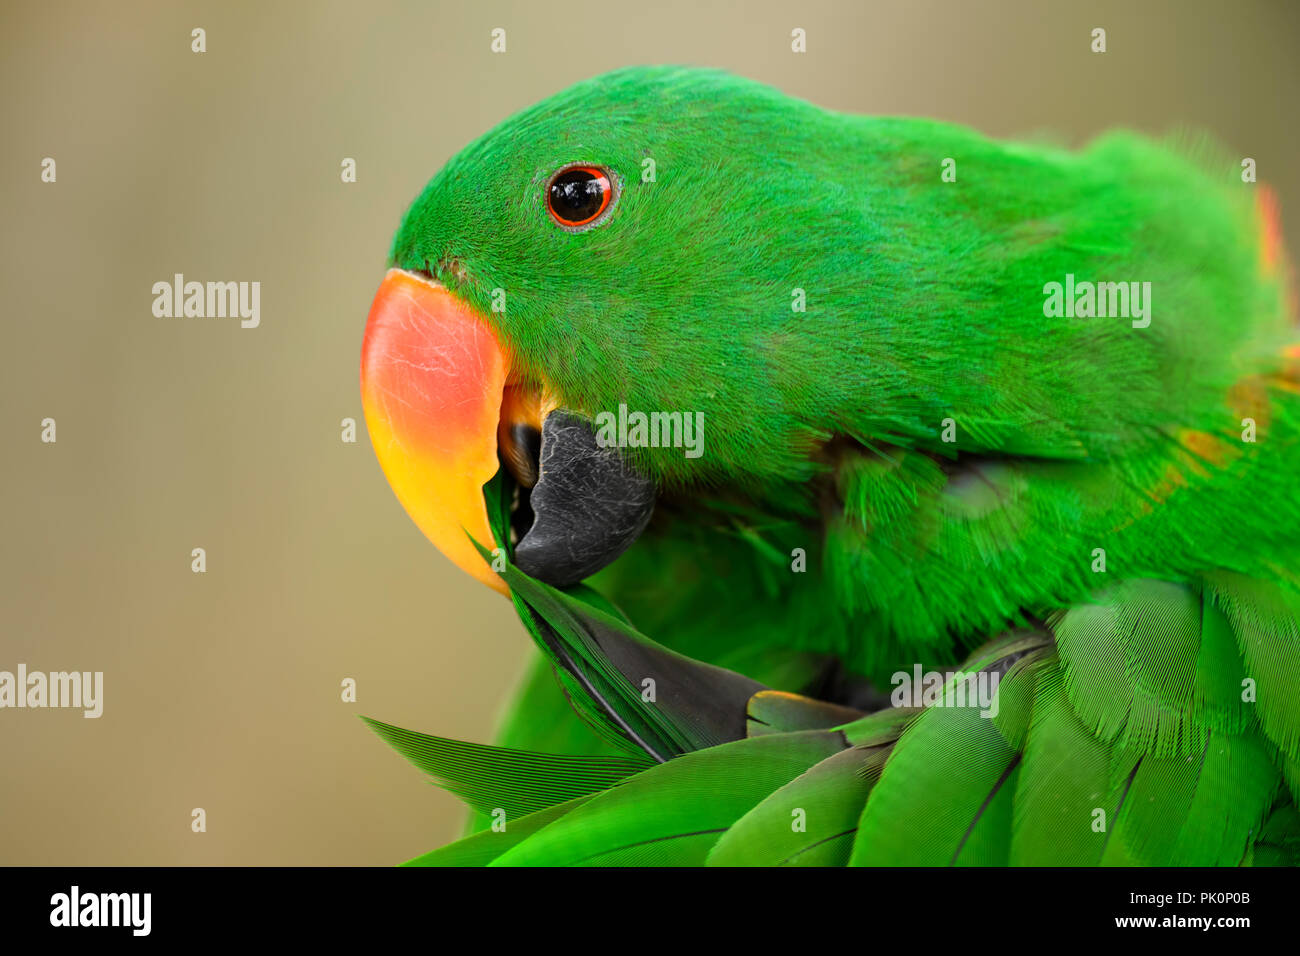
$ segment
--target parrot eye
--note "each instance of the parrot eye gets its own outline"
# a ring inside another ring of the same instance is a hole
[[[547,206],[550,213],[559,225],[569,228],[591,225],[610,208],[613,196],[613,181],[611,175],[602,168],[590,166],[570,166],[559,171],[551,180],[547,190]]]

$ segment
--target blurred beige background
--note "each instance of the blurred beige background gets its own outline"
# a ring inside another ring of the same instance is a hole
[[[357,379],[362,326],[404,207],[449,155],[509,114],[584,77],[630,63],[673,62],[724,66],[837,110],[937,116],[1004,136],[1052,131],[1075,144],[1114,124],[1158,132],[1185,124],[1210,130],[1279,189],[1291,247],[1300,250],[1300,5],[1286,2],[1156,3],[898,2],[474,2],[55,3],[6,1],[0,14],[0,189],[3,193],[3,536],[0,540],[0,669],[105,671],[105,715],[88,721],[77,711],[0,710],[0,864],[390,864],[428,850],[458,834],[465,812],[364,728],[356,713],[443,735],[486,740],[530,649],[508,603],[454,571],[407,519],[383,479],[362,427],[355,445],[340,442],[340,418],[361,418]],[[261,327],[245,330],[234,319],[155,319],[150,286],[179,272],[191,279],[261,281]],[[1089,30],[1107,28],[1109,53],[1089,53]],[[489,53],[489,30],[507,28],[508,53]],[[791,28],[807,29],[808,53],[790,53]],[[341,158],[357,159],[358,183],[340,183]],[[191,28],[207,29],[207,53],[190,53]],[[40,443],[42,418],[57,419],[57,444]],[[343,678],[357,679],[359,703],[340,702]],[[44,156],[57,159],[57,184],[39,181]],[[207,548],[208,572],[190,572],[193,547]],[[207,833],[191,833],[191,808],[207,810]]]

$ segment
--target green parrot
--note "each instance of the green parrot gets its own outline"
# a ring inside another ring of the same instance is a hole
[[[1294,865],[1300,858],[1300,356],[1296,301],[1272,193],[1206,143],[1111,132],[1080,151],[994,140],[940,121],[838,114],[719,70],[631,67],[580,83],[507,120],[451,159],[412,204],[397,232],[363,340],[361,397],[379,464],[410,517],[453,563],[512,600],[538,655],[494,745],[460,742],[369,721],[396,749],[478,812],[472,836],[410,861],[430,865]]]

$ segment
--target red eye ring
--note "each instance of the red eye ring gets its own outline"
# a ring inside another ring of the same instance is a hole
[[[562,168],[551,177],[545,192],[547,209],[554,221],[563,228],[570,230],[587,226],[599,219],[609,208],[614,197],[614,179],[607,170],[596,166],[577,164]]]

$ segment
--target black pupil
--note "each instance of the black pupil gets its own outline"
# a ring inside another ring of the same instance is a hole
[[[572,169],[559,174],[551,184],[550,191],[552,209],[561,220],[573,223],[580,223],[592,218],[600,211],[604,193],[604,180],[586,169]]]

